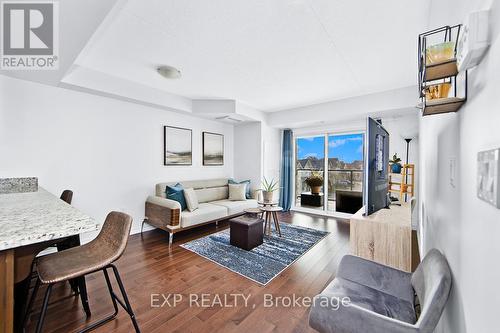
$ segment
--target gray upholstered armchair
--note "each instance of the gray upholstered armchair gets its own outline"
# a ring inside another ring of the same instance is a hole
[[[445,258],[438,250],[433,249],[425,257],[413,274],[401,271],[370,261],[355,256],[347,255],[342,259],[338,271],[337,276],[316,299],[310,312],[309,325],[320,332],[345,333],[433,333],[447,301],[451,286],[451,271]],[[320,302],[322,298],[341,300],[347,296],[351,303],[345,307],[341,304],[333,309],[332,305],[339,302]],[[417,319],[416,311],[420,306],[421,314]]]

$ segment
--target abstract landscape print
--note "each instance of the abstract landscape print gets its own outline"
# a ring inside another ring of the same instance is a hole
[[[181,128],[169,126],[164,126],[164,165],[170,166],[171,165],[192,165],[192,130],[190,129]]]
[[[208,132],[203,132],[203,165],[207,165],[211,166],[216,165],[224,165],[224,136],[221,134],[212,133]]]

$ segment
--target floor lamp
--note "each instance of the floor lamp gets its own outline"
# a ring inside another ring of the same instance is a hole
[[[412,140],[412,138],[406,138],[404,139],[406,142],[406,164],[410,163],[409,162],[409,147],[410,143]],[[409,174],[405,173],[405,184],[408,184],[408,175]],[[405,203],[407,200],[407,194],[408,188],[406,188],[405,195]]]

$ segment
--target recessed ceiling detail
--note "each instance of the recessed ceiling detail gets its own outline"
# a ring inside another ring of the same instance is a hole
[[[416,35],[425,29],[429,1],[411,0],[350,1],[314,0],[294,1],[284,0],[262,1],[233,0],[153,1],[130,0],[118,2],[121,7],[91,41],[76,62],[77,66],[131,83],[190,99],[232,99],[263,111],[275,111],[414,85],[416,80]],[[166,80],[152,70],[158,64],[174,64],[182,69],[182,80]]]

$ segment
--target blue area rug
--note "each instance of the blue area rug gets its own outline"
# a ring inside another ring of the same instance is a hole
[[[304,227],[295,226],[288,224],[280,223],[282,237],[275,236],[274,231],[272,236],[264,236],[264,243],[250,251],[243,250],[234,246],[230,245],[229,229],[182,244],[181,246],[226,268],[260,284],[265,285],[284,270],[321,240],[330,233]]]

